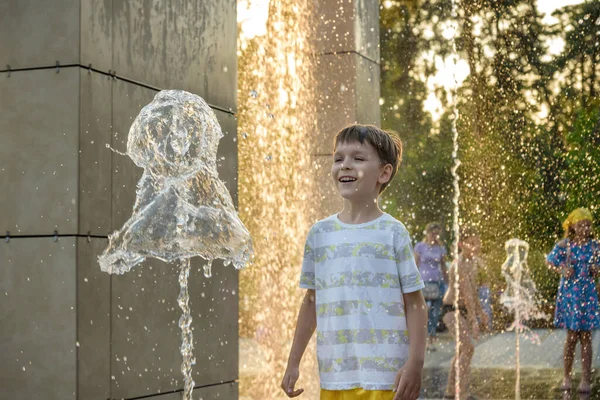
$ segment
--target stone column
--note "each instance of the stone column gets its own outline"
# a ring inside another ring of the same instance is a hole
[[[123,276],[110,276],[101,272],[96,259],[107,243],[107,235],[121,226],[131,213],[140,172],[128,157],[111,152],[105,145],[124,152],[130,122],[160,89],[183,89],[200,95],[213,107],[225,134],[220,147],[220,175],[237,201],[236,94],[236,0],[128,0],[8,0],[0,2],[0,211],[0,230],[8,233],[0,248],[0,321],[0,386],[3,399],[100,400],[154,396],[158,399],[176,400],[182,387],[177,276],[176,266],[150,260]],[[237,399],[238,355],[237,326],[237,272],[231,267],[214,266],[212,279],[205,279],[201,272],[202,260],[194,259],[190,284],[196,357],[194,398]]]
[[[322,187],[318,218],[323,218],[341,209],[341,202],[332,184],[330,174],[333,139],[336,133],[345,126],[352,123],[374,124],[380,126],[380,58],[379,35],[379,0],[329,0],[318,2],[317,14],[319,19],[316,48],[317,52],[317,77],[319,92],[318,130],[319,134],[314,156],[314,162],[317,169],[317,178]]]

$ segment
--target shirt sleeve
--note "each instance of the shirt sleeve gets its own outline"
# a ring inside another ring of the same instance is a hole
[[[550,253],[548,254],[546,258],[549,263],[557,267],[564,263],[566,260],[566,255],[567,249],[565,243],[557,243],[554,247]]]
[[[444,245],[440,245],[441,249],[441,254],[442,256],[446,256],[447,254],[447,250],[445,246]]]
[[[414,247],[414,253],[419,255],[420,256],[422,255],[423,247],[422,242],[418,242]]]
[[[315,267],[314,244],[314,237],[313,228],[308,233],[305,245],[304,252],[301,274],[300,275],[300,282],[299,287],[305,289],[315,289]]]
[[[395,232],[394,243],[394,248],[396,261],[400,282],[401,289],[403,293],[408,293],[417,291],[423,288],[424,284],[414,259],[413,249],[410,240],[410,236],[406,230],[399,232]]]

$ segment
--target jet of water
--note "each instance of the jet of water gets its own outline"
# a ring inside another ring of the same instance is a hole
[[[459,85],[456,75],[458,58],[458,52],[456,44],[456,38],[458,34],[458,6],[455,0],[451,0],[451,11],[453,34],[451,39],[454,65],[453,74],[454,85],[451,89],[451,98],[453,114],[452,125],[452,155],[453,164],[451,168],[451,174],[453,178],[453,233],[454,237],[452,247],[452,258],[458,262],[459,252],[460,230],[460,177],[458,171],[461,164],[459,157],[459,134],[457,125],[459,116],[457,96],[457,89]],[[459,319],[460,275],[459,268],[454,268],[455,280],[454,289],[457,294],[455,297],[454,304],[456,324],[455,329],[455,335],[457,343],[455,353],[455,397],[460,399],[460,364],[459,360],[460,352],[460,317]]]
[[[500,298],[501,303],[511,312],[515,315],[514,323],[507,330],[515,330],[516,342],[516,374],[515,399],[520,400],[520,335],[524,333],[529,335],[533,340],[539,343],[538,337],[532,335],[530,329],[524,325],[525,321],[535,318],[546,318],[547,316],[540,311],[538,305],[536,298],[537,289],[535,283],[531,278],[527,264],[527,260],[529,249],[528,243],[517,238],[506,241],[505,248],[508,257],[502,266],[502,273],[507,281],[507,286]]]
[[[194,359],[192,355],[193,342],[187,283],[189,275],[191,257],[199,256],[208,261],[205,271],[207,278],[211,275],[210,267],[212,260],[219,258],[239,269],[249,261],[252,253],[252,245],[250,234],[237,215],[231,197],[224,184],[218,177],[216,162],[218,144],[223,135],[214,113],[205,101],[200,97],[184,91],[170,90],[159,92],[151,103],[144,107],[134,121],[129,132],[126,153],[144,172],[137,186],[136,198],[132,215],[122,228],[109,236],[109,244],[99,259],[100,268],[107,273],[123,274],[149,257],[156,258],[168,262],[179,260],[180,266],[179,280],[180,290],[178,301],[183,313],[179,322],[182,333],[181,353],[183,357],[182,371],[184,375],[184,399],[190,399],[194,384],[191,374]]]

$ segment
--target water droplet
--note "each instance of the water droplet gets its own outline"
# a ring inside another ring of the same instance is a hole
[[[210,263],[204,265],[203,269],[204,271],[204,276],[207,278],[211,278],[212,276],[212,268]]]

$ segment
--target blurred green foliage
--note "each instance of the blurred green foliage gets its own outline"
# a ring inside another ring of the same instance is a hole
[[[451,0],[382,1],[380,10],[382,127],[397,131],[405,143],[403,165],[394,185],[384,193],[383,206],[404,222],[416,240],[421,240],[424,226],[431,221],[440,221],[446,228],[445,241],[449,248],[452,240],[453,190],[451,171],[453,106],[458,112],[460,175],[460,223],[476,228],[484,242],[483,255],[489,265],[495,295],[505,286],[499,269],[505,259],[504,242],[514,236],[528,241],[531,249],[529,263],[546,311],[552,312],[558,280],[544,265],[545,255],[562,235],[561,222],[573,208],[586,206],[600,219],[600,103],[597,98],[598,78],[597,71],[600,60],[600,2],[586,2],[554,11],[555,24],[544,23],[534,0],[463,0],[458,3],[453,17]],[[455,45],[457,54],[469,68],[469,74],[462,82],[444,86],[431,84],[447,66],[439,62],[453,53],[452,26],[457,26]],[[438,120],[433,118],[426,105],[433,92],[441,103]],[[562,52],[549,51],[552,40],[565,42]]]

